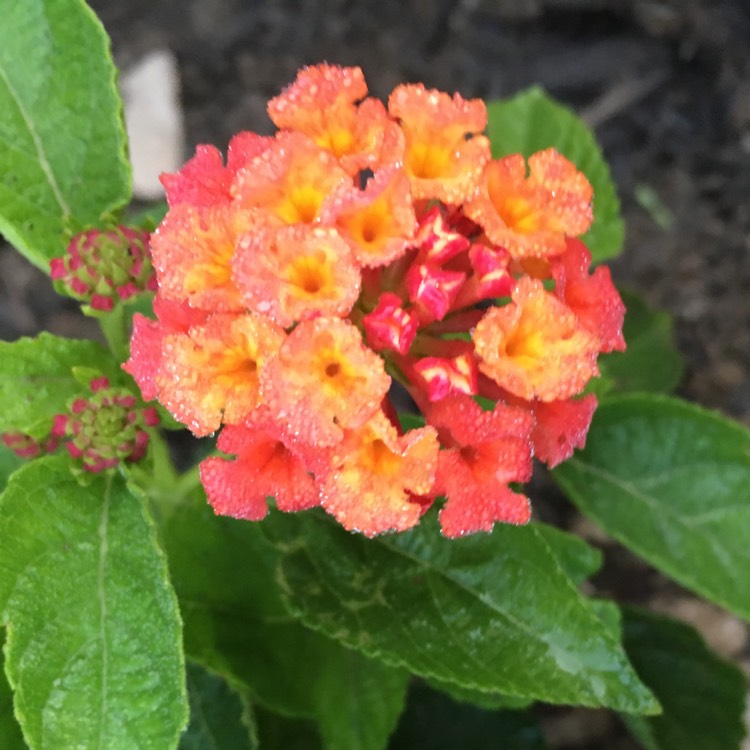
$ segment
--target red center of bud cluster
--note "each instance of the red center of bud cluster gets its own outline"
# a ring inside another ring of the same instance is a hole
[[[267,105],[278,130],[272,138],[241,132],[230,141],[226,161],[212,146],[201,146],[179,173],[163,176],[170,210],[151,240],[159,290],[154,303],[156,321],[137,315],[127,370],[136,378],[146,398],[156,398],[198,437],[221,429],[217,446],[235,458],[208,458],[200,469],[209,500],[218,513],[258,520],[267,513],[266,497],[273,495],[280,510],[293,511],[320,505],[348,529],[370,535],[412,527],[435,498],[446,496],[439,518],[448,537],[492,528],[493,522],[525,523],[530,516],[528,499],[508,485],[529,480],[533,457],[554,466],[583,444],[595,404],[595,397],[580,395],[597,370],[598,353],[625,348],[621,333],[624,308],[605,267],[590,272],[591,255],[579,238],[592,224],[592,189],[582,172],[555,150],[491,159],[485,103],[412,85],[397,86],[385,104],[369,96],[361,69],[322,65],[301,69],[295,82]],[[398,391],[425,420],[425,425],[402,432],[391,400]]]

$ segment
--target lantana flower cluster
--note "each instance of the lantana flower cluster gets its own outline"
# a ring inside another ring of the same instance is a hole
[[[594,395],[580,395],[597,371],[597,354],[625,347],[621,332],[624,308],[605,267],[590,271],[591,255],[580,239],[592,222],[592,188],[582,172],[554,149],[493,159],[486,135],[487,113],[484,103],[410,84],[397,86],[385,103],[370,97],[361,69],[322,65],[302,69],[293,83],[267,105],[278,131],[271,137],[243,131],[231,140],[225,162],[218,150],[204,144],[178,173],[163,176],[170,210],[151,240],[158,285],[154,320],[136,315],[128,370],[149,400],[156,398],[198,437],[220,431],[217,447],[229,456],[207,458],[201,465],[202,481],[215,512],[256,521],[266,515],[269,496],[283,512],[321,506],[346,528],[369,535],[411,528],[438,497],[442,530],[450,537],[492,528],[494,522],[525,523],[530,517],[529,500],[512,485],[530,480],[533,456],[552,467],[583,444],[596,403]],[[405,401],[425,422],[403,431],[395,412]]]

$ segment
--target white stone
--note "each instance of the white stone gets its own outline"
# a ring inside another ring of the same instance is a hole
[[[184,130],[183,117],[179,99],[179,78],[176,60],[169,50],[161,49],[152,52],[122,74],[120,85],[124,101],[125,121],[129,140],[130,158],[133,170],[133,189],[135,197],[144,200],[155,200],[164,197],[164,190],[158,179],[162,172],[176,172],[183,163],[184,143]]]

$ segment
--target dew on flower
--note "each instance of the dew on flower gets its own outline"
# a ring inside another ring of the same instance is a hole
[[[566,237],[578,237],[587,231],[592,221],[592,188],[585,176],[569,161],[552,148],[529,156],[527,173],[527,160],[518,153],[490,162],[486,166],[476,194],[466,203],[466,215],[482,226],[490,241],[504,248],[515,258],[553,256],[564,252]]]
[[[161,401],[178,420],[188,422],[194,434],[204,436],[218,429],[221,424],[240,424],[247,414],[263,402],[260,391],[260,376],[264,364],[272,358],[284,340],[284,332],[268,318],[252,313],[234,315],[217,314],[209,318],[204,324],[191,327],[188,332],[166,334],[163,343],[163,364],[156,379]]]
[[[247,235],[235,255],[233,263],[233,274],[242,295],[242,300],[248,308],[267,315],[284,328],[289,327],[295,322],[322,316],[347,315],[360,295],[360,273],[351,256],[350,247],[334,229],[304,225],[294,225],[275,230],[263,230]]]
[[[568,398],[580,392],[591,377],[597,376],[596,356],[599,351],[599,340],[583,326],[571,310],[545,290],[541,282],[527,278],[521,278],[512,293],[512,302],[504,307],[491,308],[478,323],[472,335],[475,345],[481,371],[510,393],[525,399],[537,398],[546,401]]]
[[[288,336],[275,356],[261,374],[262,394],[272,412],[278,415],[283,409],[287,424],[305,442],[322,445],[334,444],[342,438],[343,429],[359,427],[376,412],[390,385],[390,377],[386,374],[382,360],[365,345],[359,332],[349,321],[336,318],[318,318],[312,321],[301,322]]]
[[[135,378],[145,398],[155,398],[197,436],[219,433],[218,448],[229,455],[206,458],[200,470],[209,501],[217,513],[256,521],[266,516],[269,496],[284,513],[320,505],[346,528],[369,536],[411,528],[440,495],[442,532],[450,537],[490,530],[495,523],[526,523],[530,516],[529,499],[512,485],[529,481],[533,456],[553,467],[584,443],[597,400],[583,391],[597,370],[598,353],[622,348],[623,305],[605,268],[590,269],[591,255],[579,238],[592,224],[592,187],[575,165],[553,149],[491,160],[485,103],[413,84],[396,86],[386,104],[371,97],[361,68],[322,64],[303,68],[291,84],[269,102],[268,113],[279,130],[272,137],[240,132],[230,142],[226,162],[215,148],[203,145],[178,173],[164,176],[170,208],[153,241],[159,288],[154,304],[157,320],[135,315],[130,357],[124,368]],[[403,431],[391,400],[392,385],[428,423]],[[483,412],[475,398],[495,404]]]
[[[342,441],[331,449],[329,466],[320,475],[322,506],[347,529],[359,531],[370,536],[393,530],[403,531],[416,524],[421,514],[421,506],[410,497],[414,495],[425,495],[431,492],[437,466],[439,444],[433,428],[416,429],[403,436],[398,436],[396,430],[383,413],[378,411],[361,427],[346,432]]]

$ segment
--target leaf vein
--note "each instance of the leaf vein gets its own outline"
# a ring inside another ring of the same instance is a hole
[[[8,77],[4,68],[0,65],[0,76],[5,84],[19,111],[34,144],[40,165],[46,177],[56,201],[66,217],[72,213],[63,196],[45,151],[43,143],[21,98]]]

